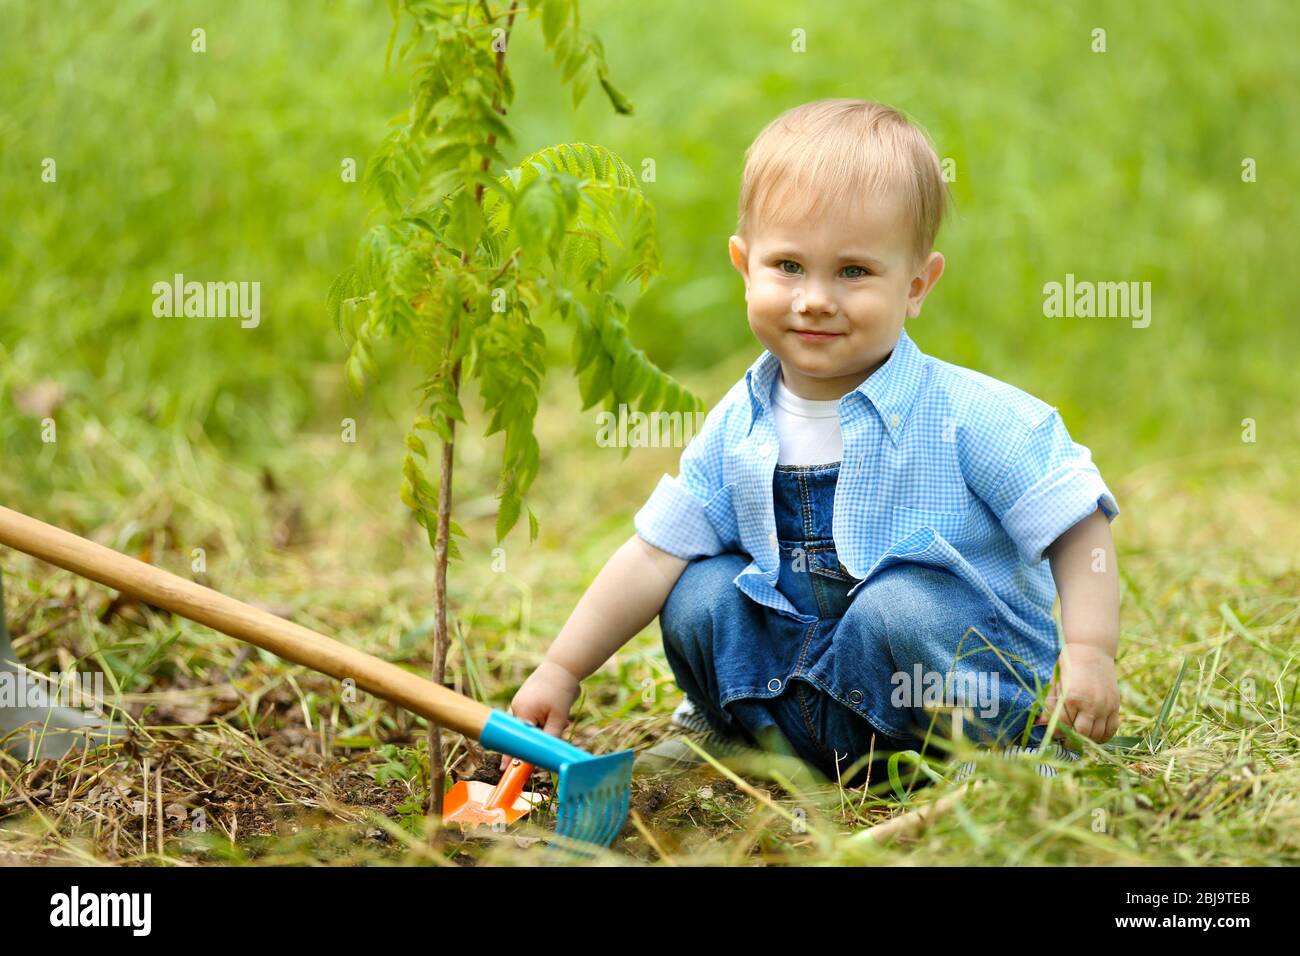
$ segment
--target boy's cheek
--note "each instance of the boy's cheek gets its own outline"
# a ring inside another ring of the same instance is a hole
[[[792,288],[761,282],[755,282],[751,284],[747,299],[750,311],[755,317],[769,319],[778,319],[787,315],[792,311],[794,292]]]

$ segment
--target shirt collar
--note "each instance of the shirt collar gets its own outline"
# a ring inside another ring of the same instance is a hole
[[[906,420],[923,381],[926,357],[903,329],[889,359],[849,394],[859,393],[874,407],[887,431],[895,441]],[[769,350],[765,350],[745,373],[749,390],[753,420],[762,412],[771,413],[770,402],[776,378],[780,371],[780,360]]]

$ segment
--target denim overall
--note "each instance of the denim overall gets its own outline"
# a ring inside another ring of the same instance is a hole
[[[774,511],[780,561],[777,588],[797,610],[798,617],[756,603],[738,590],[733,580],[750,563],[747,554],[727,553],[691,561],[666,601],[659,617],[666,655],[681,689],[716,730],[753,738],[761,728],[776,723],[800,755],[828,776],[852,786],[866,774],[865,760],[850,780],[848,768],[871,751],[878,755],[920,747],[921,710],[891,703],[891,686],[900,670],[954,668],[954,650],[967,623],[996,633],[996,614],[986,599],[951,574],[906,561],[876,575],[849,596],[859,582],[840,564],[832,534],[833,505],[840,462],[818,465],[776,465],[773,481]],[[1004,703],[1026,697],[1008,671],[1001,693]],[[991,666],[986,655],[978,666],[986,670]],[[895,638],[906,631],[915,638]]]
[[[774,510],[780,564],[777,586],[803,617],[796,619],[747,599],[736,587],[733,580],[749,561],[743,555],[725,555],[694,562],[667,601],[661,616],[666,652],[679,686],[718,730],[752,737],[765,726],[777,724],[800,754],[833,779],[837,760],[844,771],[854,757],[869,750],[874,731],[876,752],[910,748],[913,743],[884,735],[805,681],[810,664],[825,657],[834,628],[852,601],[846,594],[858,582],[840,565],[832,535],[833,506],[839,462],[811,466],[777,465],[773,476]],[[700,634],[698,606],[717,587],[710,600],[730,609],[716,617],[708,634]],[[687,590],[699,596],[694,617],[686,606]],[[703,581],[705,565],[718,572]],[[757,696],[733,696],[753,691]]]

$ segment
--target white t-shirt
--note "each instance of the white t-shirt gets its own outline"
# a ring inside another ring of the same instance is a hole
[[[825,464],[840,461],[842,453],[842,438],[838,414],[839,400],[811,400],[802,398],[789,391],[784,384],[782,375],[778,372],[773,392],[773,417],[779,440],[778,464],[809,465]]]

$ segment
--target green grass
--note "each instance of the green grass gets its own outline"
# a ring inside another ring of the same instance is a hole
[[[767,782],[758,797],[715,773],[636,783],[633,823],[616,848],[622,862],[1123,863],[1297,863],[1300,801],[1295,715],[1300,492],[1292,317],[1297,175],[1297,15],[1290,4],[1185,4],[1176,18],[1113,2],[1078,8],[983,3],[940,6],[924,19],[885,5],[847,19],[843,7],[666,3],[655,9],[592,1],[583,8],[637,114],[619,118],[594,94],[573,111],[542,51],[536,24],[523,24],[511,47],[519,155],[557,141],[601,142],[638,167],[652,157],[666,269],[633,314],[636,340],[711,406],[756,356],[739,281],[726,259],[744,146],[781,109],[818,96],[870,96],[908,109],[957,163],[957,215],[939,236],[949,267],[912,332],[925,351],[1017,384],[1060,408],[1075,439],[1089,446],[1124,510],[1114,526],[1124,583],[1120,735],[1141,740],[1132,750],[1086,748],[1085,759],[1051,782],[997,760],[980,766],[989,781],[910,844],[874,847],[852,834],[900,809],[869,794],[792,795]],[[396,493],[412,383],[394,379],[358,404],[342,385],[343,344],[324,318],[324,292],[365,224],[371,201],[337,175],[341,157],[365,158],[405,99],[403,72],[383,73],[386,14],[358,1],[310,8],[247,3],[119,4],[90,23],[78,5],[0,3],[0,210],[0,501],[187,575],[194,547],[207,552],[207,584],[427,673],[432,557]],[[430,852],[420,835],[422,722],[381,702],[339,703],[337,686],[193,625],[128,609],[102,623],[105,590],[6,551],[8,617],[28,666],[51,671],[82,657],[105,669],[139,727],[129,750],[55,768],[0,764],[0,859],[160,861],[129,805],[141,796],[141,760],[162,758],[165,800],[209,813],[204,836],[168,820],[169,861],[534,861],[539,848],[527,840],[445,841]],[[491,570],[497,437],[485,441],[473,401],[457,448],[456,509],[471,538],[450,579],[454,620],[450,680],[502,707],[541,655],[677,451],[599,449],[571,382],[553,378],[538,423],[543,465],[531,503],[542,524],[534,546],[518,528],[504,544],[505,572]],[[583,685],[574,739],[595,749],[641,745],[664,733],[677,696],[653,626]],[[179,271],[197,279],[261,279],[264,321],[258,329],[152,317],[150,285]],[[1153,324],[1043,318],[1041,286],[1070,272],[1081,278],[1153,282]],[[455,775],[487,774],[492,763],[461,743],[449,754]],[[58,442],[42,443],[38,391],[53,387]],[[208,54],[189,52],[192,27],[208,29]],[[44,156],[58,159],[58,184],[39,182]],[[1107,28],[1108,53],[1088,51],[1093,27]],[[789,52],[793,28],[807,30],[809,53]],[[1241,182],[1240,161],[1257,159],[1258,182]],[[357,443],[340,440],[342,418],[358,420]],[[1258,441],[1242,442],[1244,418],[1255,419]]]

